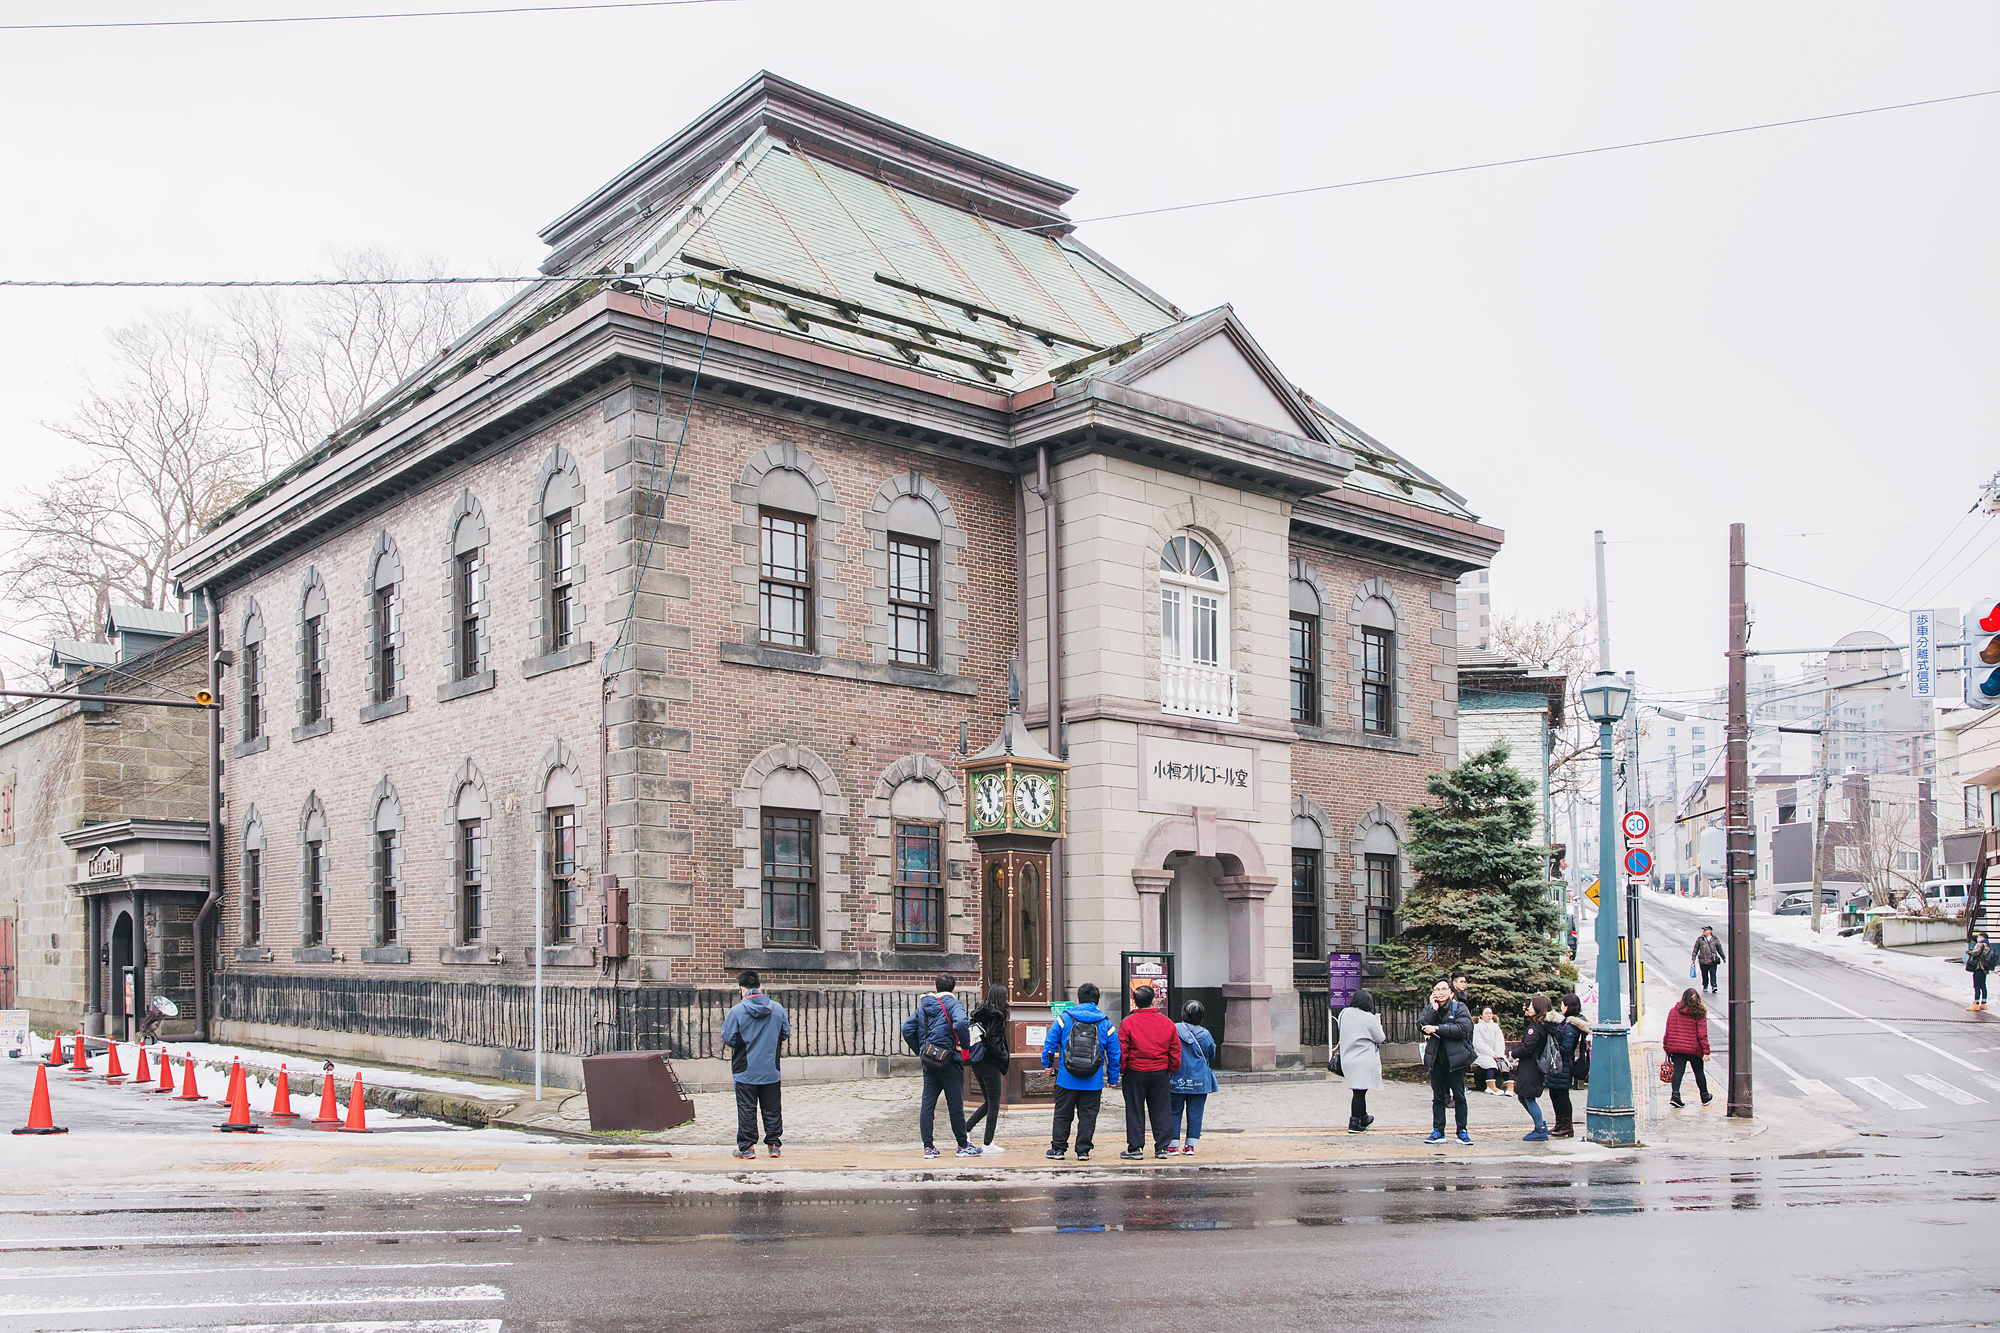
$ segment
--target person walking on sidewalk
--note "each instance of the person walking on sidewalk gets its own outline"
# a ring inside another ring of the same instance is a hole
[[[1368,1091],[1382,1086],[1383,1076],[1380,1048],[1386,1041],[1386,1033],[1375,1011],[1375,1002],[1370,990],[1359,989],[1338,1016],[1335,1040],[1338,1044],[1340,1071],[1350,1092],[1350,1116],[1348,1128],[1349,1133],[1363,1133],[1375,1120],[1367,1111],[1366,1100]]]
[[[1518,1066],[1514,1081],[1515,1093],[1531,1118],[1532,1129],[1523,1139],[1529,1142],[1545,1142],[1551,1137],[1538,1102],[1547,1085],[1543,1061],[1552,1036],[1549,1018],[1551,1004],[1547,996],[1532,996],[1525,1005],[1523,1034],[1518,1049]]]
[[[1083,983],[1076,989],[1077,1000],[1048,1029],[1041,1052],[1041,1066],[1055,1070],[1056,1080],[1051,1146],[1045,1156],[1053,1161],[1065,1159],[1073,1120],[1076,1128],[1076,1161],[1088,1162],[1094,1143],[1094,1134],[1108,1072],[1111,1086],[1117,1087],[1121,1053],[1117,1033],[1098,1005],[1100,990],[1094,983]]]
[[[783,1129],[779,1045],[790,1037],[789,1019],[784,1007],[762,993],[758,974],[753,970],[739,973],[740,1002],[728,1011],[721,1032],[721,1045],[731,1062],[737,1110],[737,1144],[735,1158],[754,1159],[760,1113],[769,1158],[780,1158]]]
[[[1582,1015],[1582,1001],[1574,992],[1562,996],[1562,1020],[1552,1029],[1551,1038],[1563,1055],[1560,1067],[1545,1075],[1545,1082],[1556,1121],[1550,1131],[1550,1138],[1574,1138],[1573,1107],[1571,1091],[1582,1069],[1587,1067],[1587,1061],[1580,1058],[1591,1031],[1591,1025]]]
[[[944,1095],[958,1156],[979,1156],[982,1150],[969,1142],[963,1105],[965,1065],[969,1035],[968,1017],[954,993],[956,978],[945,972],[936,976],[936,991],[921,998],[917,1008],[902,1024],[902,1039],[919,1056],[923,1067],[923,1088],[919,1123],[925,1159],[942,1156],[934,1143],[935,1107],[940,1094]]]
[[[1449,1103],[1455,1116],[1458,1143],[1470,1146],[1464,1072],[1473,1062],[1472,1038],[1473,1018],[1465,1004],[1455,999],[1449,982],[1439,981],[1434,987],[1428,1004],[1418,1015],[1419,1028],[1425,1036],[1424,1058],[1433,1095],[1433,1129],[1426,1142],[1435,1143],[1444,1141],[1446,1108]]]
[[[1174,1023],[1153,1007],[1156,994],[1150,985],[1140,985],[1132,990],[1133,1011],[1120,1025],[1121,1080],[1125,1099],[1127,1148],[1120,1154],[1121,1160],[1143,1160],[1146,1129],[1150,1120],[1156,1157],[1164,1157],[1172,1135],[1169,1120],[1171,1075],[1180,1065],[1180,1035]]]
[[[997,984],[989,986],[984,1003],[971,1013],[969,1023],[979,1032],[971,1048],[971,1070],[978,1079],[982,1094],[982,1105],[965,1119],[968,1138],[981,1119],[985,1121],[983,1152],[994,1153],[1002,1151],[993,1144],[1003,1098],[1003,1080],[1009,1064],[1008,1033],[1009,1010],[1006,986]]]
[[[1491,1007],[1484,1007],[1474,1028],[1472,1040],[1474,1053],[1473,1074],[1475,1091],[1500,1096],[1507,1095],[1504,1086],[1508,1060],[1505,1036]]]
[[[1721,940],[1715,935],[1713,927],[1705,926],[1693,946],[1691,959],[1700,968],[1700,985],[1711,993],[1717,992],[1717,973],[1720,963],[1726,960]]]
[[[1986,934],[1981,933],[1973,944],[1968,947],[1964,956],[1965,967],[1972,976],[1973,1002],[1967,1011],[1982,1012],[1987,1009],[1987,984],[1988,974],[2000,966],[2000,955],[1997,955]]]
[[[1680,1096],[1683,1076],[1691,1063],[1696,1084],[1703,1106],[1713,1100],[1706,1083],[1704,1062],[1710,1055],[1706,1008],[1696,987],[1688,987],[1667,1017],[1662,1047],[1671,1061],[1672,1075],[1670,1105],[1676,1108],[1685,1106]]]
[[[1169,1081],[1170,1096],[1169,1133],[1164,1152],[1169,1155],[1194,1153],[1200,1138],[1207,1096],[1219,1089],[1211,1066],[1217,1054],[1214,1038],[1202,1025],[1206,1010],[1199,1002],[1191,1000],[1184,1005],[1181,1021],[1176,1026],[1181,1045],[1178,1066]],[[1183,1138],[1183,1115],[1186,1127]]]

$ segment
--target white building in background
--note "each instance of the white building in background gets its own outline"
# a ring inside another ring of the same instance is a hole
[[[1492,615],[1490,569],[1479,569],[1460,576],[1457,587],[1457,630],[1461,646],[1487,650],[1491,649]]]

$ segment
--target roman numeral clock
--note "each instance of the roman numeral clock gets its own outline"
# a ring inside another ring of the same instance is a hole
[[[1052,846],[1064,835],[1067,764],[1040,745],[1027,730],[1018,713],[1018,692],[1010,689],[1010,709],[997,738],[983,750],[965,761],[968,833],[980,852],[982,982],[1004,985],[1014,1006],[1042,1006],[1057,998],[1050,988],[1059,924],[1052,912],[1050,869]]]

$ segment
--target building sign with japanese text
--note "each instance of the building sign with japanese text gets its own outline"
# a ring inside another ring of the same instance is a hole
[[[1258,786],[1260,771],[1258,750],[1254,747],[1198,741],[1153,734],[1141,734],[1138,750],[1138,784],[1142,808],[1207,807],[1230,811],[1254,812],[1259,809]]]

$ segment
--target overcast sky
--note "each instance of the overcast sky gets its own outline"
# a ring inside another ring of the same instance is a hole
[[[884,5],[743,0],[657,10],[0,35],[1,272],[10,277],[287,277],[323,269],[333,248],[375,245],[446,256],[463,272],[531,271],[543,253],[535,231],[762,67],[927,132],[1079,187],[1075,218],[1574,149],[2000,88],[2000,8],[1990,4],[1454,5]],[[1592,598],[1591,530],[1611,537],[1613,657],[1659,691],[1699,690],[1722,679],[1727,523],[1749,523],[1754,562],[1854,596],[1752,573],[1759,644],[1819,645],[1865,623],[1902,637],[1898,607],[1958,605],[2000,590],[2000,520],[1964,514],[1998,467],[1999,96],[1687,143],[1083,226],[1082,237],[1189,311],[1229,302],[1293,380],[1463,494],[1508,540],[1493,570],[1498,611],[1533,616]],[[37,423],[60,417],[108,327],[176,296],[0,290],[0,488],[41,478],[65,460],[61,442]],[[458,0],[271,0],[258,4],[0,3],[0,23],[445,7]]]

